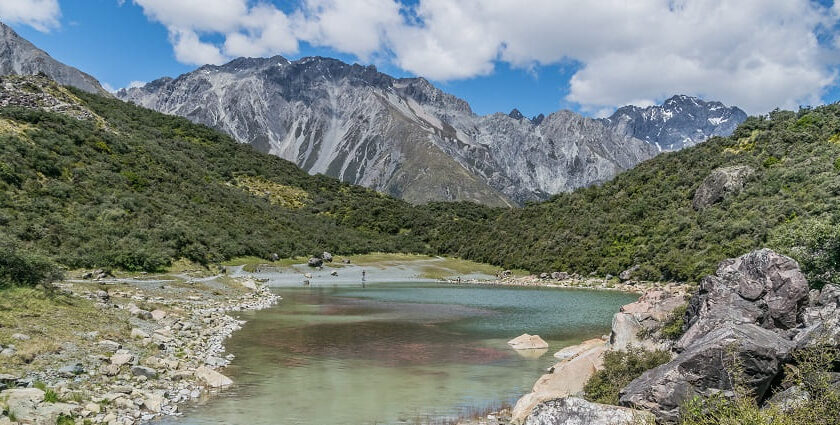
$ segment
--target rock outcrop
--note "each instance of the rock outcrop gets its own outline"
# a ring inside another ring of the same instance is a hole
[[[43,74],[62,85],[69,85],[85,91],[102,95],[111,96],[95,78],[74,68],[59,62],[51,57],[45,52],[20,36],[12,29],[0,22],[0,75],[34,75]]]
[[[675,349],[681,351],[689,347],[705,335],[723,324],[755,324],[767,329],[784,331],[797,327],[801,322],[799,316],[801,308],[805,306],[808,300],[808,283],[795,260],[763,248],[735,259],[729,259],[721,262],[715,275],[704,278],[701,282],[699,290],[690,300],[686,316],[687,332],[676,342]]]
[[[641,411],[615,406],[592,403],[580,398],[572,397],[566,397],[543,402],[536,406],[526,420],[524,425],[631,425],[649,423],[653,418],[651,414]]]
[[[715,275],[703,278],[698,292],[690,300],[686,315],[687,330],[673,347],[679,354],[672,361],[644,373],[621,391],[620,402],[623,406],[651,410],[661,421],[672,422],[677,421],[680,407],[688,399],[716,394],[731,395],[736,379],[760,400],[770,395],[770,386],[779,376],[784,365],[799,342],[806,345],[808,317],[812,317],[815,333],[819,315],[833,313],[837,308],[833,288],[825,291],[825,297],[815,294],[809,298],[807,281],[794,260],[767,249],[763,249],[721,262]],[[818,303],[824,297],[824,306]]]
[[[776,333],[752,324],[737,324],[728,323],[720,326],[692,343],[690,347],[670,362],[646,372],[621,390],[620,405],[649,410],[663,421],[674,422],[679,418],[679,410],[682,404],[696,396],[702,397],[733,390],[733,378],[731,373],[736,367],[741,369],[746,380],[742,382],[760,398],[766,394],[770,384],[781,371],[782,366],[788,358],[795,344]]]
[[[686,294],[682,288],[672,287],[648,290],[636,302],[622,306],[619,312],[614,315],[610,337],[610,348],[614,350],[625,350],[631,346],[641,347],[649,350],[664,349],[670,348],[652,338],[643,338],[642,335],[652,335],[660,329],[663,323],[675,309],[686,303]]]
[[[748,180],[755,172],[754,168],[743,166],[738,166],[724,167],[713,170],[704,180],[695,192],[692,203],[693,209],[698,210],[706,208],[722,200],[726,197],[738,193],[745,186]]]

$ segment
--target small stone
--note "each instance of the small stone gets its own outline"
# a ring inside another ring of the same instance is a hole
[[[111,364],[119,367],[134,361],[134,355],[126,350],[118,350],[110,359]]]
[[[141,329],[137,328],[133,328],[131,332],[131,338],[136,339],[143,339],[148,338],[151,336],[149,334]]]
[[[103,340],[96,343],[100,348],[107,352],[112,352],[112,353],[116,352],[122,348],[121,344],[114,341],[108,340]]]
[[[203,366],[196,369],[195,376],[201,380],[210,387],[215,388],[225,387],[233,384],[233,381],[229,378],[216,371],[204,366]]]
[[[147,378],[156,378],[158,374],[156,370],[148,367],[140,366],[135,366],[130,369],[133,376],[143,376]]]
[[[167,313],[165,311],[159,310],[155,310],[150,313],[151,314],[151,318],[156,321],[159,321],[167,317]]]
[[[27,341],[31,339],[28,335],[20,333],[16,333],[12,335],[11,338],[20,341]]]
[[[85,373],[85,370],[82,364],[78,364],[65,366],[58,370],[59,375],[65,378],[72,378]]]
[[[89,403],[85,405],[85,409],[93,414],[97,414],[101,413],[101,407],[99,404],[95,403]]]

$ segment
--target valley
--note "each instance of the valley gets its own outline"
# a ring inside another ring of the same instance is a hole
[[[739,108],[689,95],[659,95],[660,103],[643,100],[595,112],[582,105],[528,118],[520,112],[477,114],[469,103],[421,77],[393,77],[375,67],[317,55],[220,58],[174,78],[166,77],[116,90],[78,69],[64,65],[0,22],[0,424],[119,425],[291,424],[630,425],[840,424],[840,102],[749,116]],[[189,41],[189,33],[171,29],[170,42]]]

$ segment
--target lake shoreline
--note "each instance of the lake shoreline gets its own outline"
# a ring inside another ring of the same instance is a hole
[[[4,393],[8,399],[22,399],[3,407],[11,414],[0,418],[0,423],[11,423],[11,416],[20,421],[54,423],[61,417],[98,424],[133,425],[147,423],[164,416],[179,415],[179,406],[230,385],[231,381],[219,372],[233,359],[232,355],[225,356],[225,341],[246,323],[229,313],[269,308],[280,300],[267,286],[248,279],[219,276],[181,281],[174,279],[154,280],[141,276],[135,279],[115,279],[69,280],[55,285],[61,296],[95,304],[95,308],[124,321],[118,332],[105,328],[86,332],[78,344],[67,345],[61,352],[43,355],[38,368],[19,373],[0,375],[0,385],[11,388]],[[168,295],[161,294],[173,288]]]

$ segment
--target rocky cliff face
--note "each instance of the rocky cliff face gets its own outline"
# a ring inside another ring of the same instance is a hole
[[[719,102],[707,102],[692,96],[676,95],[667,100],[661,105],[642,108],[635,106],[626,106],[619,109],[610,117],[601,121],[619,133],[646,141],[656,147],[659,152],[677,150],[694,145],[714,136],[729,136],[747,117],[746,112],[736,107],[728,107]]]
[[[278,56],[267,59],[240,58],[222,66],[205,66],[175,79],[163,78],[139,88],[119,91],[118,97],[161,112],[180,115],[225,131],[241,142],[292,161],[310,173],[322,173],[415,202],[438,200],[470,200],[492,205],[509,205],[544,199],[553,194],[602,182],[660,152],[656,145],[633,137],[627,129],[634,118],[621,119],[622,127],[610,121],[589,119],[566,110],[529,120],[516,110],[509,114],[475,115],[466,102],[438,89],[422,78],[395,79],[369,66],[349,65],[334,59],[311,57],[292,62]]]
[[[0,75],[36,75],[41,73],[46,75],[60,84],[72,86],[88,92],[106,95],[110,95],[95,78],[74,68],[57,61],[20,36],[13,29],[0,22]]]

